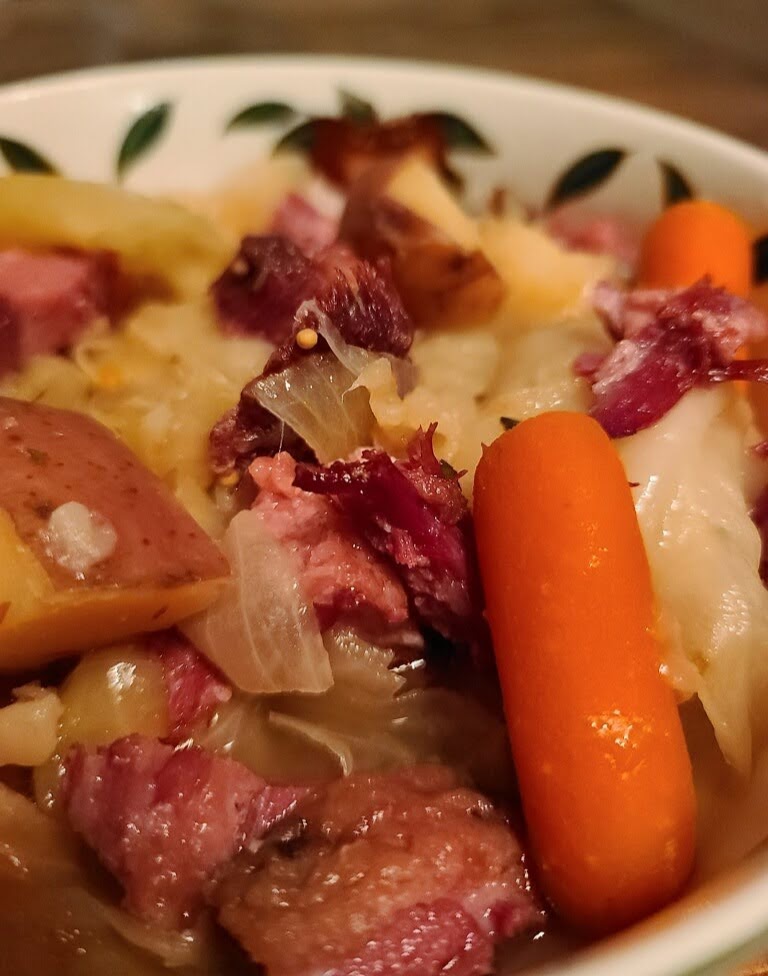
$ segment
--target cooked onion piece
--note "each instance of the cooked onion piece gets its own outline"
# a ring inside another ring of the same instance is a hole
[[[38,686],[28,685],[15,691],[16,701],[0,709],[0,765],[38,766],[48,760],[56,748],[58,736],[58,723],[64,708],[56,692]]]
[[[321,461],[328,461],[347,456],[360,446],[371,443],[373,420],[366,390],[352,387],[357,377],[331,353],[322,353],[315,356],[308,356],[279,372],[258,380],[255,385],[259,403],[291,428],[310,446]]]
[[[303,781],[421,762],[445,762],[464,771],[479,787],[498,793],[510,790],[511,770],[505,726],[499,715],[471,696],[447,688],[410,686],[407,680],[394,669],[394,653],[389,649],[375,646],[342,627],[323,635],[335,683],[326,692],[319,695],[237,696],[219,708],[210,726],[195,736],[195,743],[233,757],[269,780]]]
[[[313,608],[304,599],[291,554],[265,531],[256,512],[244,511],[234,517],[224,537],[224,547],[231,564],[233,576],[219,600],[205,612],[184,622],[182,629],[199,650],[223,672],[239,690],[255,694],[268,694],[288,691],[319,692],[326,690],[332,683],[331,669]]]

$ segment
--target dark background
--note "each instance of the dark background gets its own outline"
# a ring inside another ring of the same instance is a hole
[[[77,67],[158,57],[235,52],[310,52],[372,54],[469,63],[536,75],[629,97],[706,123],[768,148],[768,0],[441,0],[155,0],[0,0],[0,82]]]

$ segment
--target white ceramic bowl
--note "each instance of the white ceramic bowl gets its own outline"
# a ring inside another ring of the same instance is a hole
[[[734,204],[763,231],[768,225],[768,155],[694,124],[617,100],[523,78],[453,68],[369,60],[291,57],[251,57],[174,62],[102,69],[18,84],[0,91],[0,152],[15,165],[42,166],[41,156],[71,177],[108,181],[115,179],[120,148],[136,119],[144,118],[122,175],[125,184],[140,191],[182,191],[208,188],[271,149],[289,123],[225,130],[229,120],[247,105],[269,101],[284,102],[307,114],[336,114],[340,87],[372,101],[384,117],[422,110],[440,110],[460,115],[486,137],[495,150],[491,155],[456,154],[455,160],[476,190],[507,183],[528,205],[539,206],[564,168],[573,160],[602,147],[625,149],[630,154],[595,203],[647,215],[659,208],[659,159],[677,166],[700,193]],[[632,930],[546,970],[549,976],[700,976],[732,971],[737,961],[768,947],[768,861],[756,858],[742,870]]]

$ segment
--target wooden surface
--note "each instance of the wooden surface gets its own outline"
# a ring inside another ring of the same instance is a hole
[[[230,52],[321,52],[371,54],[463,62],[536,75],[617,94],[696,119],[768,148],[768,59],[757,56],[768,49],[768,0],[696,0],[656,2],[650,0],[367,0],[0,0],[0,82],[81,66],[157,57]],[[721,12],[742,31],[718,29]],[[682,8],[697,10],[690,22],[679,15]]]
[[[695,22],[686,23],[675,0],[662,4],[638,0],[317,0],[0,0],[0,83],[72,68],[159,57],[238,52],[307,52],[368,54],[465,63],[529,74],[620,95],[706,123],[768,149],[768,58],[759,56],[768,50],[768,0],[697,0]],[[724,8],[740,25],[741,31],[720,32],[717,20]],[[750,971],[766,975],[768,968]]]

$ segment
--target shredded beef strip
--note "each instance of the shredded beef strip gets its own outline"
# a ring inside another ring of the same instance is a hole
[[[461,490],[458,473],[440,464],[433,451],[434,424],[427,432],[420,431],[408,445],[406,459],[397,461],[380,450],[365,450],[359,459],[335,462],[326,466],[298,463],[294,483],[299,488],[331,497],[359,534],[396,567],[419,622],[458,644],[474,644],[483,637],[482,599],[468,504]]]
[[[663,416],[692,388],[732,380],[768,382],[768,360],[734,360],[737,352],[744,344],[768,338],[768,318],[748,302],[702,280],[686,289],[661,291],[639,289],[627,291],[606,283],[596,286],[592,301],[617,345],[605,358],[580,357],[575,364],[576,371],[590,381],[595,398],[591,413],[611,437],[628,436],[653,424]]]

